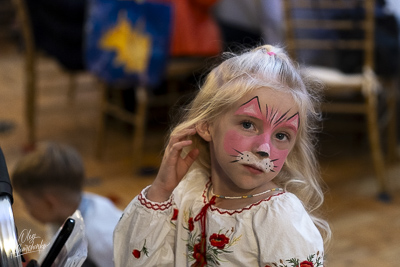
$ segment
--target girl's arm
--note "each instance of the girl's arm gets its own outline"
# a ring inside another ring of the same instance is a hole
[[[135,266],[173,266],[175,255],[175,226],[171,222],[176,207],[174,203],[172,193],[185,175],[197,157],[199,153],[197,149],[190,151],[185,157],[181,157],[182,149],[192,144],[192,141],[187,139],[188,136],[196,134],[196,128],[187,128],[170,137],[170,140],[166,148],[160,168],[156,178],[151,186],[143,190],[129,205],[125,210],[114,232],[114,261],[116,267]]]
[[[323,267],[324,255],[324,251],[323,240],[320,233],[298,198],[294,195],[290,193],[285,193],[280,196],[271,199],[265,209],[260,211],[255,217],[255,222],[254,224],[259,242],[260,251],[260,262],[265,265],[276,266],[306,266]],[[305,265],[310,262],[314,265]]]
[[[145,195],[148,188],[146,188],[136,197],[132,201],[125,210],[114,231],[114,259],[115,267],[136,266],[173,266],[174,261],[175,233],[175,227],[171,222],[174,208],[173,199],[171,198],[164,202],[153,202],[147,199]]]

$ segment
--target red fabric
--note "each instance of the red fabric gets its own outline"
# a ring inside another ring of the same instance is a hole
[[[202,266],[200,267],[206,266],[207,261],[206,258],[207,247],[206,244],[207,244],[206,239],[206,231],[207,211],[210,206],[215,204],[216,196],[214,196],[210,199],[209,203],[205,204],[199,213],[195,218],[195,221],[200,221],[201,229],[201,238],[200,243],[197,243],[198,247],[197,252],[195,249],[195,253],[194,258],[196,259],[196,263],[191,266]]]
[[[217,2],[217,0],[171,0],[174,12],[173,19],[174,17],[172,34],[171,55],[174,56],[209,56],[218,54],[221,50],[221,38],[219,29],[211,14],[211,6]]]
[[[171,207],[172,205],[172,201],[170,200],[167,202],[159,204],[160,203],[152,203],[145,198],[142,194],[139,194],[138,197],[138,199],[141,204],[149,209],[158,210],[162,210],[162,211],[167,209]]]

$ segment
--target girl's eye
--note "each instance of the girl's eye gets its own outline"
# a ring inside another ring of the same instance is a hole
[[[253,123],[252,123],[248,121],[244,121],[243,123],[242,121],[242,125],[244,129],[250,129],[254,128]]]
[[[277,139],[282,141],[284,140],[288,140],[289,138],[287,134],[281,133],[277,133],[276,136]]]

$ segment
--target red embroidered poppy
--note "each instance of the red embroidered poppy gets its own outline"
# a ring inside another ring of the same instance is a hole
[[[188,221],[189,232],[190,231],[191,233],[194,229],[194,224],[193,217],[190,217]]]
[[[198,243],[194,245],[193,250],[193,256],[196,261],[193,265],[190,266],[194,267],[201,267],[206,266],[206,260],[204,256],[201,252],[201,243]]]
[[[178,211],[178,209],[174,209],[173,211],[173,215],[171,219],[173,221],[177,220],[178,216],[179,209]]]
[[[209,239],[212,246],[217,247],[219,249],[224,249],[226,244],[230,243],[229,242],[229,238],[222,234],[217,234],[215,233],[211,235]]]
[[[135,258],[140,258],[141,252],[140,251],[135,249],[135,251],[134,249],[132,253]]]
[[[199,253],[200,255],[201,253],[201,247],[200,243],[198,243],[194,245],[193,250],[193,256],[196,260],[197,258]]]
[[[300,263],[300,267],[314,267],[314,264],[312,262],[308,261],[304,261]]]

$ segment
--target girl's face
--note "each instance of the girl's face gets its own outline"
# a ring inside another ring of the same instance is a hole
[[[289,93],[280,92],[267,88],[260,88],[246,95],[214,123],[209,125],[212,174],[213,183],[225,194],[242,192],[267,190],[275,186],[272,180],[280,171],[289,153],[294,146],[299,126],[299,117],[297,105]]]

